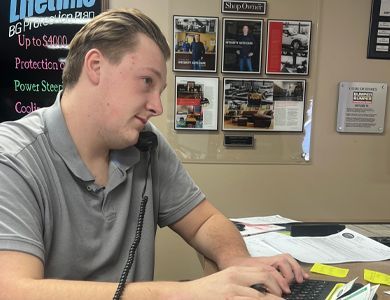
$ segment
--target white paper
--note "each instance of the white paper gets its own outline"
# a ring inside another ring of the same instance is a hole
[[[323,237],[291,237],[275,233],[276,237],[267,235],[264,238],[259,235],[253,237],[249,242],[253,245],[256,237],[261,237],[262,241],[272,248],[282,253],[290,253],[293,257],[302,262],[309,263],[338,263],[364,261],[380,261],[390,259],[390,248],[384,245],[362,235],[349,229],[344,230],[335,234]]]
[[[390,295],[390,291],[384,291],[385,294]]]
[[[238,218],[231,218],[231,220],[241,222],[247,224],[251,224],[255,225],[262,224],[277,224],[296,223],[301,221],[298,221],[283,217],[279,215],[273,215],[271,216],[256,217]]]
[[[337,299],[344,295],[349,291],[350,291],[354,284],[357,279],[357,276],[356,278],[347,283],[342,287],[340,289],[336,294],[335,296],[336,298]]]
[[[266,233],[261,235],[244,237],[244,240],[246,244],[248,250],[251,256],[254,257],[262,256],[267,257],[277,255],[282,253],[269,245],[262,240],[267,237],[273,238],[272,237],[276,238],[281,234],[275,233]]]
[[[359,289],[347,296],[338,299],[341,300],[370,300],[370,293],[371,289],[370,284],[368,284]]]
[[[379,288],[379,284],[377,285],[371,286],[370,295],[368,300],[372,300],[374,297],[376,293],[378,288]]]

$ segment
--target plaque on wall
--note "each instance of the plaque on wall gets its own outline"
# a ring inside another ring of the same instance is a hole
[[[34,3],[34,1],[16,0],[4,0],[0,14],[0,33],[2,44],[0,48],[0,63],[2,67],[0,78],[0,122],[18,119],[39,108],[51,105],[54,101],[57,93],[62,87],[62,71],[64,67],[68,46],[75,33],[88,21],[108,6],[108,0],[60,1]]]
[[[384,122],[386,106],[387,87],[387,83],[344,82],[341,82],[339,86],[338,115],[337,113],[337,131],[340,132],[365,133],[382,133],[384,130]]]

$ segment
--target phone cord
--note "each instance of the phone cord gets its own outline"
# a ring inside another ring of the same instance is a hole
[[[113,300],[118,300],[120,299],[126,284],[127,278],[134,261],[135,253],[140,242],[143,226],[144,217],[146,208],[146,205],[149,197],[144,195],[146,190],[148,178],[148,174],[151,161],[151,155],[149,154],[148,164],[147,167],[144,186],[142,194],[142,199],[139,212],[136,231],[134,240],[130,248],[127,260],[119,281],[117,289],[113,298]]]

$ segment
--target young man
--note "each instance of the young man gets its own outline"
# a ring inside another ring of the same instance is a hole
[[[166,63],[170,53],[166,40],[158,28],[148,17],[135,10],[113,10],[101,14],[80,30],[71,43],[63,78],[64,89],[51,107],[38,110],[18,121],[3,123],[0,129],[0,300],[112,299],[136,231],[138,215],[146,177],[148,183],[145,193],[149,198],[146,207],[142,236],[122,299],[222,299],[237,297],[241,299],[278,299],[282,292],[289,292],[288,283],[293,280],[300,282],[307,276],[292,257],[285,255],[267,258],[250,258],[238,231],[205,197],[186,172],[174,152],[154,126],[148,122],[150,118],[162,114],[162,108],[160,96],[166,85]],[[215,262],[221,271],[203,278],[187,282],[153,282],[154,254],[154,239],[157,226],[168,226],[183,237],[190,245]],[[139,151],[135,146],[142,130],[154,132],[158,138],[157,148],[146,152]],[[261,293],[249,286],[260,282],[268,289],[268,293]],[[148,162],[149,154],[152,158],[150,169]]]
[[[200,34],[195,34],[193,40],[193,41],[190,46],[190,49],[192,53],[192,69],[196,70],[200,70],[204,69],[205,65],[205,63],[203,60],[203,58],[205,54],[205,48],[203,42],[200,41]]]
[[[247,25],[243,25],[242,29],[242,33],[239,37],[238,40],[239,50],[236,51],[237,54],[239,59],[239,70],[242,71],[246,71],[253,72],[252,59],[254,52],[256,42],[254,37],[253,35],[249,33],[249,26]]]

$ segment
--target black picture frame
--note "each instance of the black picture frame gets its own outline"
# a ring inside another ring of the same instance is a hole
[[[218,33],[219,17],[200,16],[195,16],[173,15],[173,50],[172,70],[178,72],[196,72],[217,73],[218,42]]]
[[[266,56],[265,73],[268,75],[275,75],[279,74],[286,75],[292,75],[305,76],[309,75],[311,35],[312,22],[308,20],[285,20],[269,19],[267,22],[267,45]]]
[[[266,15],[267,11],[267,1],[257,0],[221,0],[221,13],[238,14],[264,15]]]
[[[260,74],[262,67],[262,46],[264,22],[262,19],[246,18],[223,18],[222,59],[221,57],[222,73],[254,74]]]
[[[390,6],[389,1],[376,0],[372,0],[371,13],[370,26],[369,31],[367,51],[367,59],[390,59]]]
[[[217,131],[219,126],[219,77],[182,76],[175,76],[175,91],[174,114],[174,130],[207,131]]]

